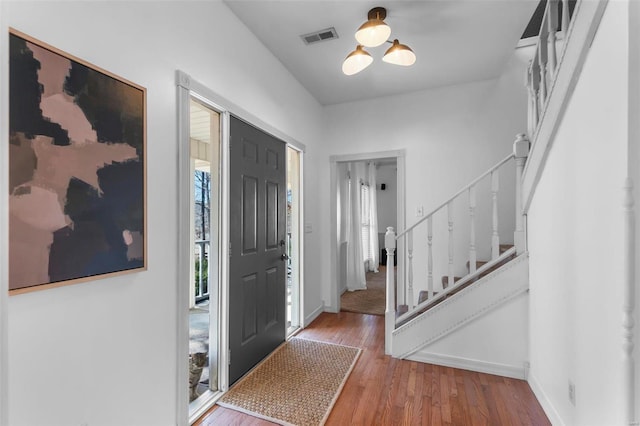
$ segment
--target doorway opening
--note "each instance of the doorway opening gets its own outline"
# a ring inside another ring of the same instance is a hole
[[[265,190],[263,206],[279,204],[284,212],[282,222],[275,227],[274,214],[266,218],[262,239],[267,238],[266,248],[273,256],[277,256],[283,271],[281,280],[267,267],[267,286],[279,282],[284,290],[276,296],[281,314],[276,326],[268,322],[269,328],[279,328],[283,336],[304,325],[304,273],[303,192],[304,146],[231,102],[221,97],[182,71],[178,71],[176,77],[178,92],[178,242],[178,278],[176,299],[177,329],[176,424],[195,423],[230,387],[230,366],[242,350],[232,351],[231,337],[251,332],[250,327],[243,328],[240,333],[232,331],[235,326],[230,292],[238,280],[231,277],[232,259],[250,240],[232,241],[237,234],[231,231],[239,217],[231,214],[234,195],[242,192],[249,194],[252,181],[248,175],[243,178],[247,191],[233,191],[232,161],[239,151],[231,149],[234,123],[242,122],[281,141],[282,155],[276,155],[275,148],[261,154],[267,161],[263,171],[268,177],[260,187]],[[244,157],[251,157],[254,139],[253,135],[239,141]],[[190,402],[190,377],[194,377],[196,397]],[[270,172],[286,170],[281,181],[275,180]],[[248,215],[241,218],[246,224],[252,218]],[[189,359],[197,359],[193,369]],[[270,231],[282,230],[281,235]]]
[[[397,158],[387,158],[368,161],[342,162],[338,164],[338,173],[339,189],[337,206],[339,251],[338,266],[340,273],[340,310],[373,315],[384,315],[386,306],[386,253],[384,245],[384,238],[387,227],[397,228]]]
[[[189,370],[187,379],[189,384],[189,414],[199,411],[219,389],[218,370],[219,313],[220,271],[220,188],[221,116],[219,112],[192,97],[189,104],[190,129],[189,142],[191,176],[190,229],[190,239],[189,326]]]
[[[386,263],[386,252],[384,252],[384,232],[387,226],[392,226],[397,231],[405,227],[405,150],[390,151],[334,156],[330,156],[331,174],[331,192],[336,195],[331,198],[331,225],[332,233],[331,256],[331,275],[335,284],[331,289],[329,309],[335,313],[341,310],[341,296],[346,289],[361,290],[366,289],[366,271],[379,269],[380,260]],[[382,209],[377,208],[379,203],[375,202],[375,209],[378,213],[377,223],[371,224],[370,214],[374,209],[371,205],[363,207],[364,200],[370,199],[375,187],[375,198],[381,197],[386,206]],[[401,283],[404,278],[403,269],[403,259],[404,247],[400,245],[396,248],[397,262],[397,281]],[[398,304],[403,302],[404,294],[396,294]],[[359,256],[353,255],[353,251],[360,252]],[[360,276],[355,281],[350,278]],[[382,191],[382,183],[386,187]],[[349,258],[353,260],[350,265]]]

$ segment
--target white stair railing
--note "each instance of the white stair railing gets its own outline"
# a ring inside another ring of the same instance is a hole
[[[471,280],[512,256],[526,251],[526,243],[522,210],[521,177],[524,163],[528,154],[529,141],[524,134],[518,134],[513,146],[514,152],[508,156],[467,185],[421,219],[396,236],[392,227],[388,227],[385,237],[385,246],[387,254],[387,292],[386,319],[387,333],[386,348],[389,354],[391,347],[390,332],[398,324],[413,316],[417,310],[422,310],[464,285],[468,284]],[[499,170],[513,159],[515,163],[515,227],[513,235],[514,247],[504,253],[500,253],[498,193],[500,189],[499,181],[500,177]],[[490,177],[490,187],[491,211],[491,260],[478,269],[476,266],[477,255],[476,238],[477,225],[476,221],[477,193],[480,182]],[[446,208],[448,238],[447,243],[446,285],[440,293],[435,293],[433,279],[434,271],[433,250],[433,216]],[[426,298],[415,304],[414,293],[416,284],[414,274],[415,253],[414,248],[414,231],[426,223],[427,242],[426,262],[418,262],[419,265],[427,264],[426,285]],[[469,204],[469,246],[457,257],[454,235],[454,200],[467,193]],[[393,258],[396,247],[396,241],[406,239],[407,255],[406,263],[407,283],[397,283],[400,288],[397,294],[394,278]],[[455,282],[455,259],[464,259],[468,256],[469,262],[469,273]],[[397,313],[399,309],[395,302],[396,294],[405,295],[406,304],[398,317]]]
[[[529,99],[528,133],[533,138],[537,131],[538,124],[542,119],[550,93],[556,78],[559,61],[564,52],[566,36],[572,19],[570,9],[569,0],[548,0],[545,9],[541,27],[533,58],[529,65],[526,76]],[[561,38],[563,42],[558,50],[558,45]],[[561,16],[561,26],[559,26]]]

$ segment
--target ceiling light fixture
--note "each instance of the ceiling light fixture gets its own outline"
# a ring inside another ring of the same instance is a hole
[[[372,56],[362,47],[377,47],[387,42],[392,44],[383,57],[383,61],[392,64],[404,66],[409,66],[414,64],[416,60],[416,54],[406,45],[399,43],[398,38],[393,41],[388,40],[391,33],[391,29],[384,21],[388,12],[382,7],[375,7],[368,12],[368,20],[358,28],[355,37],[358,42],[356,49],[349,54],[345,59],[342,65],[342,70],[345,75],[353,75],[358,73],[368,67],[373,61]]]
[[[382,7],[375,7],[368,12],[368,20],[363,24],[359,28],[355,33],[355,37],[358,43],[366,47],[375,47],[381,45],[387,41],[391,33],[391,28],[382,20],[386,18],[386,9]]]
[[[342,66],[342,70],[344,74],[348,75],[352,75],[357,73],[361,71],[370,65],[373,61],[373,59],[369,53],[365,51],[361,45],[358,45],[355,50],[350,53],[344,61]]]
[[[398,39],[395,39],[392,44],[392,45],[386,52],[382,59],[385,62],[397,65],[405,66],[409,66],[414,64],[416,60],[416,56],[414,52],[406,45],[399,43]]]

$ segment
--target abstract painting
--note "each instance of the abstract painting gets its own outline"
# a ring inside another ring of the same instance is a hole
[[[145,89],[12,29],[10,29],[9,142],[9,293],[14,294],[43,289],[146,268],[146,172],[145,159],[146,137],[146,93]]]

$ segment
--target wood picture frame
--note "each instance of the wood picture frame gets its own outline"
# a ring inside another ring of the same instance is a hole
[[[10,27],[9,60],[9,293],[13,295],[144,270],[147,266],[146,197],[146,89]]]

